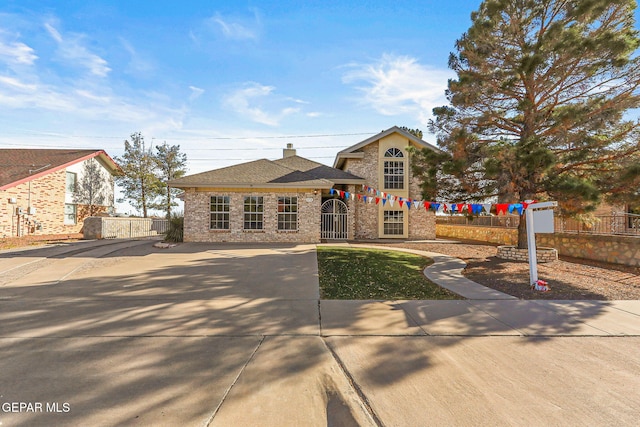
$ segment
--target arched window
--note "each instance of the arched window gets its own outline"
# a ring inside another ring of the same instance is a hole
[[[389,148],[385,153],[384,157],[404,157],[404,156],[401,150],[397,148]]]
[[[384,175],[384,189],[404,189],[404,171],[405,167],[404,163],[404,159],[400,160],[385,160],[383,165],[384,169],[383,173]],[[387,158],[403,158],[404,156],[401,150],[397,148],[390,148],[385,152],[384,157]]]

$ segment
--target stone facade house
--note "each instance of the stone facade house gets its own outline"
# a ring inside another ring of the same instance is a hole
[[[184,241],[200,242],[317,242],[324,240],[378,239],[382,238],[425,239],[435,238],[435,215],[425,209],[409,208],[401,203],[374,203],[370,188],[376,188],[395,199],[420,199],[418,183],[411,175],[407,148],[411,145],[420,148],[436,148],[400,128],[393,127],[338,153],[333,168],[296,155],[291,145],[284,151],[282,160],[259,160],[192,175],[171,181],[170,186],[184,190]]]
[[[78,202],[78,193],[75,192],[76,186],[86,182],[85,172],[89,162],[96,182],[100,182],[100,193],[93,195],[91,204],[93,213],[105,212],[113,208],[114,192],[113,176],[119,169],[116,163],[102,150],[24,149],[0,149],[0,237],[35,235],[61,235],[81,232],[84,217],[88,215],[88,206]]]

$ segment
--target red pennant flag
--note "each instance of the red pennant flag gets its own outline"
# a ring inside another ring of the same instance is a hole
[[[397,202],[399,202],[399,206],[402,207],[403,205],[403,200],[401,199]]]
[[[381,198],[377,197],[375,199],[375,204],[378,205],[380,201],[380,199]]]
[[[432,202],[425,201],[424,204],[425,209],[428,210],[429,210],[431,203]]]
[[[359,199],[361,202],[362,198],[362,195],[361,194],[357,194],[358,201]]]
[[[498,215],[502,214],[506,214],[509,207],[509,204],[496,204],[496,211]]]

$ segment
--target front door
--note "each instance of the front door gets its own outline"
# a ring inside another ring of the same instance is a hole
[[[348,220],[348,210],[345,203],[338,199],[329,199],[322,204],[321,209],[321,238],[331,240],[346,240],[348,237],[347,218]]]

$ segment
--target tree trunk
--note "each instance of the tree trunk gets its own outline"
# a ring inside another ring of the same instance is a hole
[[[518,233],[518,238],[517,247],[520,249],[528,249],[528,242],[526,224],[526,219],[524,211],[523,214],[519,216]]]

